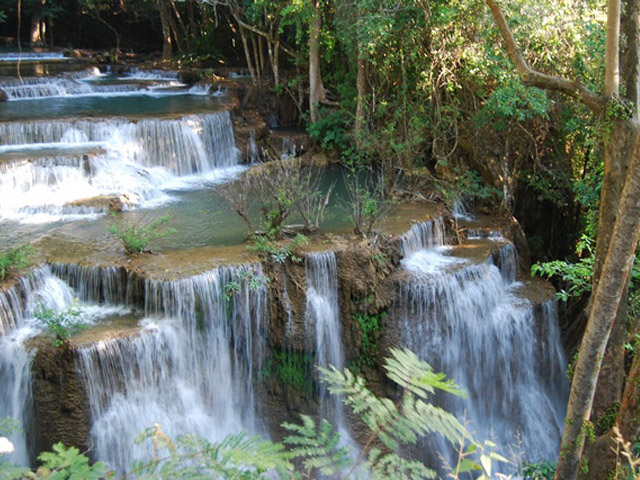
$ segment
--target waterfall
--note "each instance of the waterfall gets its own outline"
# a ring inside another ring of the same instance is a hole
[[[444,245],[444,229],[442,219],[438,217],[432,220],[422,222],[412,225],[409,231],[402,236],[403,257],[407,257],[416,252]]]
[[[28,433],[30,428],[29,421],[31,417],[31,363],[33,352],[25,345],[28,340],[41,332],[40,327],[33,319],[35,310],[42,307],[59,311],[67,307],[73,301],[73,293],[69,286],[53,275],[49,267],[44,265],[25,276],[15,285],[0,292],[0,386],[0,418],[8,417],[18,422],[21,430],[10,437],[16,450],[5,459],[16,464],[25,466],[29,464],[29,458],[27,444]]]
[[[501,273],[504,280],[507,284],[515,282],[517,278],[517,252],[515,246],[510,241],[501,246],[499,250],[498,265],[497,265]]]
[[[25,347],[25,342],[39,331],[29,327],[25,327],[0,337],[0,386],[0,418],[9,418],[17,422],[19,430],[8,436],[14,445],[15,451],[7,456],[3,456],[3,460],[18,465],[25,466],[29,465],[29,457],[26,438],[29,424],[31,405],[31,366],[32,352]]]
[[[230,433],[242,430],[256,431],[260,426],[256,418],[257,403],[252,386],[254,375],[261,366],[264,350],[267,308],[266,289],[251,287],[247,278],[252,275],[262,275],[261,267],[257,264],[237,267],[222,267],[194,277],[173,281],[147,280],[145,287],[145,325],[139,335],[122,337],[98,342],[81,349],[78,354],[78,364],[88,390],[92,419],[91,436],[96,457],[122,472],[127,469],[134,458],[150,458],[145,446],[134,446],[134,437],[157,422],[170,437],[186,432],[200,435],[212,441],[219,440]],[[231,296],[230,300],[225,300],[225,293]]]
[[[13,62],[21,60],[22,61],[45,60],[60,60],[65,58],[62,53],[52,52],[7,52],[5,53],[0,53],[0,62]]]
[[[51,122],[47,121],[19,122],[11,122],[0,125],[0,144],[5,145],[55,144],[76,144],[84,142],[102,142],[105,148],[129,154],[131,160],[145,166],[161,166],[179,175],[201,173],[217,168],[233,166],[237,164],[237,155],[229,111],[210,114],[186,116],[176,120],[147,119],[136,122],[121,118],[108,119],[96,121],[80,120]]]
[[[50,267],[53,273],[72,287],[79,299],[85,302],[113,304],[117,305],[132,304],[130,286],[133,282],[131,274],[118,267],[110,266],[105,267],[52,263]]]
[[[4,289],[0,289],[0,336],[7,335],[11,332],[24,326],[27,318],[32,315],[38,303],[48,308],[57,308],[69,302],[72,297],[71,291],[63,286],[57,278],[53,276],[49,266],[42,265],[26,275],[22,276],[16,284]]]
[[[44,98],[94,96],[114,96],[169,95],[173,96],[186,94],[193,95],[210,95],[210,85],[205,85],[186,88],[186,84],[179,82],[178,72],[155,71],[144,71],[136,69],[132,69],[117,76],[111,76],[131,83],[103,83],[99,81],[106,76],[102,74],[96,69],[89,69],[83,72],[65,73],[57,76],[39,77],[30,77],[19,79],[5,79],[1,82],[0,87],[7,95],[9,101],[35,100]]]
[[[489,260],[476,264],[446,256],[442,252],[428,251],[417,252],[402,262],[411,275],[400,282],[400,292],[392,314],[401,325],[403,343],[432,365],[436,371],[442,371],[468,392],[468,399],[463,400],[447,395],[438,395],[435,400],[457,416],[470,422],[469,429],[478,440],[492,439],[505,451],[519,439],[530,461],[554,458],[560,440],[567,387],[563,374],[566,363],[562,351],[556,314],[551,302],[543,307],[543,315],[537,315],[531,302],[519,296],[515,285],[515,249],[510,245],[501,249],[499,262],[503,272]],[[437,439],[429,448],[447,456],[451,454],[450,447]]]
[[[109,202],[91,203],[86,200],[98,198],[118,200],[126,208],[155,206],[170,201],[169,190],[187,188],[220,178],[224,167],[229,174],[239,164],[229,112],[213,114],[189,116],[174,120],[143,120],[136,122],[123,119],[88,121],[5,123],[0,126],[0,152],[33,151],[38,148],[47,152],[68,148],[101,149],[98,153],[87,155],[52,155],[30,161],[24,160],[9,162],[0,167],[0,217],[25,223],[40,223],[61,220],[69,220],[106,213]]]
[[[315,351],[317,366],[327,368],[330,364],[340,370],[344,369],[344,361],[338,295],[338,283],[336,258],[333,250],[308,254],[305,259],[305,268],[307,284],[306,323],[308,350]],[[343,405],[339,396],[329,394],[326,384],[322,383],[319,388],[319,409],[320,417],[331,421],[335,428],[343,434],[343,440],[350,440],[344,417]]]

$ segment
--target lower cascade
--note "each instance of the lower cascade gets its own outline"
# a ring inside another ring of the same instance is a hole
[[[253,391],[253,376],[261,364],[265,334],[265,290],[251,288],[244,278],[249,271],[259,273],[259,265],[221,268],[194,277],[173,281],[147,280],[145,286],[145,316],[140,334],[97,342],[80,350],[78,362],[88,393],[92,419],[91,437],[96,458],[124,473],[134,459],[150,458],[150,451],[141,446],[132,447],[136,436],[156,423],[170,436],[187,433],[197,434],[212,441],[220,440],[228,434],[243,430],[256,431],[259,427],[256,416],[257,404]],[[226,287],[230,282],[239,282],[240,287],[228,301],[225,297]]]
[[[562,431],[565,405],[569,385],[564,376],[566,362],[562,348],[555,304],[551,300],[537,308],[517,290],[522,285],[515,282],[515,248],[508,244],[499,251],[501,271],[491,259],[479,264],[470,264],[465,260],[449,256],[441,249],[417,251],[402,262],[411,275],[400,282],[399,296],[394,309],[393,320],[398,322],[403,343],[434,367],[456,381],[468,394],[468,399],[460,399],[447,395],[438,399],[438,403],[468,423],[468,429],[477,440],[492,440],[506,452],[511,447],[526,454],[529,461],[555,458]],[[430,447],[445,455],[453,455],[448,445],[437,441]]]
[[[194,276],[175,280],[148,278],[123,267],[103,267],[53,263],[37,268],[0,293],[0,382],[6,387],[0,392],[1,414],[22,422],[26,434],[13,438],[17,449],[10,460],[27,465],[34,455],[30,445],[32,395],[34,348],[31,339],[43,330],[34,317],[40,305],[59,312],[78,302],[87,324],[114,323],[78,336],[68,344],[72,354],[70,374],[82,385],[87,443],[93,458],[124,474],[134,462],[153,456],[151,441],[137,445],[136,436],[157,424],[170,438],[190,432],[214,442],[240,430],[272,436],[266,412],[290,408],[271,398],[263,380],[270,370],[272,306],[261,263],[219,267]],[[468,392],[467,400],[438,394],[432,400],[466,422],[475,440],[493,439],[505,453],[516,443],[531,461],[554,458],[559,443],[568,385],[554,301],[536,302],[526,297],[527,285],[517,281],[517,251],[504,237],[468,241],[491,246],[485,260],[461,258],[445,242],[443,222],[438,219],[416,225],[399,241],[404,257],[397,272],[387,278],[397,286],[397,294],[389,302],[387,345],[405,345]],[[287,268],[300,268],[286,275],[304,275],[304,282],[283,283],[281,325],[285,341],[301,325],[305,340],[295,346],[314,360],[314,366],[346,368],[351,332],[344,322],[338,282],[361,271],[340,271],[345,252],[323,251],[305,254],[304,266],[278,266],[283,277]],[[357,453],[356,434],[341,400],[320,383],[314,401],[319,417],[329,420],[341,434],[341,443]],[[452,463],[455,454],[444,441],[434,437],[426,439],[421,449],[431,466],[441,465],[435,451]]]
[[[310,344],[309,349],[315,351],[317,366],[327,368],[331,365],[342,371],[344,365],[344,361],[338,297],[338,284],[336,258],[334,252],[329,251],[310,254],[306,257],[305,264],[307,283],[307,303],[306,307],[307,329]],[[339,396],[330,396],[324,384],[320,387],[319,397],[320,411],[321,416],[333,422],[337,428],[345,430],[342,405]]]

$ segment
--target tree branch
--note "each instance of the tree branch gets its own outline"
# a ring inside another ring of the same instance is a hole
[[[500,8],[494,0],[486,0],[504,40],[509,57],[514,64],[521,79],[527,85],[563,93],[579,100],[592,110],[594,113],[599,114],[603,111],[606,103],[605,97],[594,93],[582,85],[579,81],[567,79],[542,73],[531,68],[521,53],[503,14]]]

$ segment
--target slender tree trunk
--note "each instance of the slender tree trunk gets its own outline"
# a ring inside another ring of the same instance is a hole
[[[366,119],[365,105],[367,92],[367,69],[366,60],[360,51],[357,60],[357,99],[354,132],[356,143],[356,148],[360,151],[363,147],[363,142],[365,133]]]
[[[173,0],[170,0],[171,11],[168,11],[171,26],[175,42],[181,51],[184,51],[189,48],[189,41],[190,37],[187,33],[186,28],[176,4]],[[170,13],[173,12],[173,15]]]
[[[247,32],[244,27],[243,28],[240,24],[239,28],[244,51],[247,65],[251,76],[253,85],[258,87],[258,79],[253,64],[247,38]]]
[[[258,87],[261,88],[262,82],[262,74],[258,44],[258,40],[256,39],[256,35],[251,35],[251,43],[253,50],[253,54],[256,77]]]
[[[198,25],[196,21],[196,17],[195,10],[194,6],[195,0],[186,0],[186,7],[188,23],[188,34],[195,35],[198,30]]]
[[[39,46],[43,45],[45,39],[42,34],[42,12],[47,0],[38,0],[35,4],[31,19],[31,23],[30,46]]]
[[[318,119],[319,115],[319,104],[323,94],[323,87],[321,78],[320,61],[320,47],[319,42],[321,30],[321,23],[320,0],[311,0],[312,4],[312,13],[310,17],[309,24],[310,28],[309,39],[309,96],[310,118],[311,123],[315,123]]]
[[[274,85],[277,89],[280,83],[279,58],[280,44],[279,37],[276,32],[273,43],[268,41],[267,40],[268,53],[274,80]]]
[[[104,20],[101,16],[99,12],[94,13],[96,14],[89,14],[96,20],[104,25],[114,34],[115,42],[115,47],[114,60],[118,62],[120,51],[120,37],[119,33],[116,28],[115,28],[110,24]]]
[[[161,22],[163,42],[162,53],[162,60],[170,60],[173,55],[173,48],[172,43],[170,22],[168,17],[170,13],[166,7],[165,2],[167,0],[157,0],[157,5],[159,10]]]

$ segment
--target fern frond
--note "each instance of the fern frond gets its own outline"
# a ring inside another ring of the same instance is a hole
[[[404,459],[395,454],[388,454],[381,457],[372,472],[371,480],[405,479],[408,480],[428,480],[437,478],[437,473],[418,461]]]
[[[264,440],[258,436],[249,436],[244,432],[229,435],[218,443],[212,443],[200,437],[192,435],[184,435],[171,442],[175,449],[168,449],[169,454],[166,458],[138,466],[134,471],[138,479],[173,479],[178,478],[201,479],[223,479],[266,478],[262,474],[268,471],[275,470],[287,471],[293,468],[283,451],[284,447],[280,444]]]
[[[378,449],[373,448],[370,452],[367,461],[364,466],[368,473],[366,477],[369,480],[387,480],[392,479],[415,480],[428,480],[437,478],[437,472],[425,466],[421,462],[412,460],[405,459],[394,453],[383,453]]]
[[[318,427],[312,417],[301,415],[302,425],[286,423],[282,425],[288,431],[295,434],[284,438],[284,443],[290,446],[290,453],[292,458],[298,458],[302,460],[305,467],[309,469],[317,469],[322,475],[336,475],[353,462],[346,447],[339,447],[340,437],[329,421],[323,419]]]
[[[432,367],[426,362],[419,359],[416,354],[407,349],[396,349],[394,348],[390,350],[391,356],[386,359],[384,366],[387,371],[387,377],[403,388],[410,391],[420,397],[425,399],[437,389],[462,397],[466,397],[466,393],[452,379],[446,380],[446,376],[442,373],[434,372]]]

